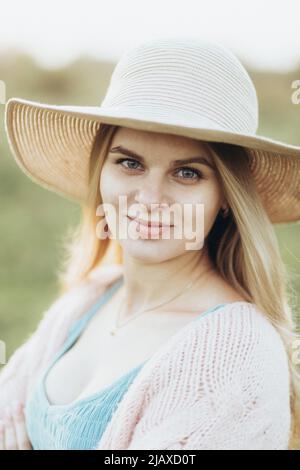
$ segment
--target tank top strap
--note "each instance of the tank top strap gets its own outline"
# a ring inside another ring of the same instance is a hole
[[[218,305],[214,306],[203,312],[197,317],[195,318],[195,322],[196,321],[207,315],[224,306],[228,305],[228,303],[222,303],[220,304],[216,304]]]
[[[71,336],[75,335],[77,336],[82,330],[93,316],[98,312],[99,308],[109,300],[117,289],[122,285],[124,280],[123,276],[115,282],[107,289],[102,293],[100,297],[84,315],[77,320],[75,322],[71,327],[68,334],[68,340]]]

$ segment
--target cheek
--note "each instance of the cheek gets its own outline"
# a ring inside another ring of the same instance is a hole
[[[112,165],[107,165],[103,167],[99,181],[99,189],[102,201],[102,205],[101,214],[105,214],[106,220],[111,231],[117,239],[117,230],[120,220],[124,220],[125,215],[128,213],[128,202],[129,198],[125,188],[129,185],[124,185],[124,178],[120,178]],[[125,198],[120,198],[121,195]],[[98,213],[100,215],[100,208]]]
[[[112,164],[108,164],[103,166],[99,182],[99,189],[103,199],[118,204],[118,196],[124,196],[129,195],[130,187],[126,179],[120,173],[116,167]]]
[[[118,197],[121,193],[120,189],[120,185],[114,171],[113,167],[110,165],[104,165],[102,169],[99,181],[99,189],[103,203],[111,203],[117,206],[118,202]]]
[[[204,211],[204,229],[205,235],[206,237],[214,223],[220,208],[221,202],[221,195],[217,187],[215,191],[209,193],[208,198],[207,196],[205,200]]]
[[[189,204],[193,207],[187,213],[188,217],[185,219],[190,227],[195,231],[199,228],[203,228],[205,236],[206,236],[213,224],[220,208],[221,198],[217,185],[210,185],[206,187],[201,189],[194,198],[189,198]]]

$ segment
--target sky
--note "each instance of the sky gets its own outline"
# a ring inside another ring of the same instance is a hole
[[[232,50],[246,64],[262,69],[286,71],[300,65],[300,0],[208,0],[106,0],[0,0],[0,52],[18,48],[32,55],[43,67],[54,68],[66,65],[82,54],[87,54],[98,59],[118,61],[124,50],[148,39],[178,36],[187,36],[211,39],[221,42]]]

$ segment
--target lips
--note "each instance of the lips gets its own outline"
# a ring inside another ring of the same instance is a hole
[[[151,228],[152,227],[172,227],[174,226],[169,224],[165,224],[158,222],[146,221],[142,219],[136,218],[134,218],[129,216],[128,215],[129,219],[134,220],[140,224],[140,225],[147,226]]]

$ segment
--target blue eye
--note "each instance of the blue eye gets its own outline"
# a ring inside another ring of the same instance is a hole
[[[127,161],[131,163],[139,163],[138,161],[130,159],[124,158],[122,159],[118,159],[116,162],[116,164],[119,164],[125,162],[123,161]],[[128,167],[130,168],[126,167],[124,168],[128,169],[132,169],[133,170],[137,168]]]
[[[185,178],[185,177],[179,179],[190,180],[198,180],[204,177],[200,171],[190,167],[182,167],[178,169],[177,168],[176,173],[178,173],[181,171],[185,171],[189,172],[195,175],[194,177],[189,177]],[[124,162],[128,162],[132,164],[136,164],[140,165],[140,164],[137,160],[128,158],[119,158],[121,159],[117,159],[115,163],[118,165],[122,164],[122,165],[125,169],[129,171],[134,170],[132,171],[139,169],[136,167],[129,166],[124,166],[123,164]]]
[[[199,171],[189,167],[183,167],[179,169],[178,168],[177,172],[182,171],[186,171],[188,172],[193,173],[195,174],[197,179],[202,177],[202,175]],[[186,179],[195,179],[193,178],[183,178]]]

